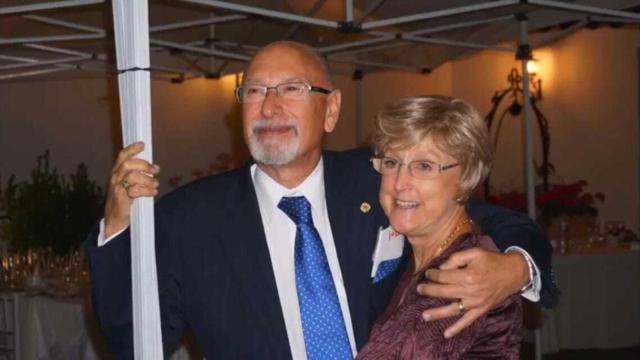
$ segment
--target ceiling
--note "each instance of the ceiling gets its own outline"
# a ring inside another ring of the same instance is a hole
[[[519,0],[476,1],[460,0],[262,0],[221,1],[211,0],[151,0],[149,4],[149,17],[152,52],[152,74],[155,78],[178,82],[202,76],[214,77],[243,70],[247,58],[262,46],[273,41],[288,39],[306,43],[318,49],[329,60],[332,72],[350,74],[357,69],[367,72],[395,69],[419,72],[427,72],[446,62],[479,50],[517,52],[521,29],[526,29],[526,42],[534,48],[550,43],[582,27],[611,26],[637,26],[640,22],[640,0],[587,0],[581,1]],[[68,0],[50,1],[0,0],[0,82],[94,76],[115,73],[115,64],[111,3],[98,0]],[[522,19],[526,19],[526,27],[522,28]]]

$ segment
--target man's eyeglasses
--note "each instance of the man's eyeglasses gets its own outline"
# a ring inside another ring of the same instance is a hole
[[[374,169],[378,172],[384,175],[388,175],[397,174],[402,166],[407,165],[409,173],[413,178],[424,180],[433,178],[441,172],[463,164],[461,163],[457,163],[445,165],[438,164],[428,160],[415,160],[408,163],[404,163],[399,160],[389,157],[375,157],[371,159]]]
[[[326,94],[330,94],[332,90],[314,86],[304,82],[287,82],[271,87],[265,85],[249,84],[235,88],[235,94],[239,103],[254,103],[264,101],[269,90],[275,90],[278,97],[289,100],[301,100],[306,99],[310,91]]]

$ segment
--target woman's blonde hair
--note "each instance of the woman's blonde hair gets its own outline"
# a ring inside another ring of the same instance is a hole
[[[430,135],[438,148],[453,157],[462,164],[462,172],[460,180],[460,188],[455,200],[465,202],[473,191],[487,176],[492,165],[493,157],[493,151],[487,127],[475,109],[463,100],[444,96],[416,96],[403,99],[388,105],[377,114],[374,124],[372,139],[376,154],[381,155],[392,149],[399,150],[407,149],[419,144]]]

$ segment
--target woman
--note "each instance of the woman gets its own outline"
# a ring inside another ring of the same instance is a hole
[[[358,359],[439,359],[484,358],[518,359],[521,336],[522,313],[519,295],[514,295],[451,339],[443,338],[444,330],[461,317],[465,306],[459,299],[460,316],[451,318],[426,322],[420,316],[425,309],[446,305],[451,301],[421,296],[416,291],[417,284],[424,281],[426,269],[439,267],[453,253],[470,247],[480,247],[497,251],[491,239],[482,235],[467,215],[465,204],[471,193],[486,177],[490,169],[493,155],[486,126],[474,109],[462,100],[438,96],[419,96],[401,100],[384,108],[376,117],[373,140],[377,156],[372,161],[375,169],[382,174],[380,202],[394,230],[405,235],[412,248],[413,255],[385,313],[378,319],[370,335],[369,342],[358,355]]]

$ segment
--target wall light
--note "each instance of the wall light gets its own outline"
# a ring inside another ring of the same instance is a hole
[[[527,72],[531,75],[536,75],[538,72],[539,71],[538,60],[535,59],[531,59],[527,61]]]

